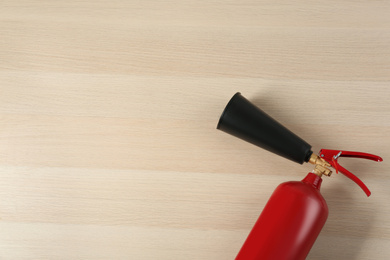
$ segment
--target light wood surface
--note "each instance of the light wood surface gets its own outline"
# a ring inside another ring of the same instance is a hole
[[[297,165],[214,129],[218,119],[229,98],[238,91],[311,144],[316,153],[322,148],[364,151],[380,155],[385,159],[382,163],[353,159],[340,160],[341,164],[361,178],[373,192],[370,199],[353,183],[340,174],[324,180],[322,190],[330,209],[329,219],[307,259],[390,259],[390,179],[389,175],[390,117],[390,1],[215,1],[20,1],[2,0],[0,8],[0,259],[124,259],[147,260],[196,259],[225,260],[234,258],[273,190],[281,182],[301,179],[313,168],[309,165]]]

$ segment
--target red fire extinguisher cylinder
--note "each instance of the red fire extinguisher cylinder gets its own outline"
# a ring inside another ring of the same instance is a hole
[[[322,178],[313,173],[309,173],[302,181],[292,181],[283,183],[278,186],[270,198],[236,258],[236,260],[305,260],[310,250],[324,225],[328,216],[328,208],[326,202],[320,192],[320,187],[322,182]]]

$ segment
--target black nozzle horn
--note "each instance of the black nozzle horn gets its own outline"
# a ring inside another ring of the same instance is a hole
[[[308,162],[312,153],[310,145],[257,107],[251,103],[238,92],[230,100],[223,112],[218,123],[217,128],[225,132],[242,139],[267,150],[298,163]]]

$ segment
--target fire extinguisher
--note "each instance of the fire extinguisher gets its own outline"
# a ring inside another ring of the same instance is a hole
[[[231,99],[224,110],[219,121],[217,128],[221,130],[300,164],[307,162],[314,164],[315,168],[301,181],[291,181],[280,184],[272,194],[238,254],[235,260],[302,260],[306,258],[328,217],[328,209],[327,204],[320,191],[323,175],[330,176],[332,172],[330,167],[348,177],[362,188],[366,195],[370,196],[371,192],[361,180],[338,163],[338,158],[343,157],[362,158],[380,162],[382,158],[376,155],[366,153],[338,150],[321,149],[318,155],[313,153],[309,144],[286,128],[243,97],[240,93],[236,93]]]

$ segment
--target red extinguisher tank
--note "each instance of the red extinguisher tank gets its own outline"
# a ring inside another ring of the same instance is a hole
[[[328,217],[328,208],[326,202],[320,192],[322,178],[313,173],[309,173],[302,181],[292,181],[283,183],[278,186],[270,198],[236,258],[236,260],[304,260],[307,256]]]

